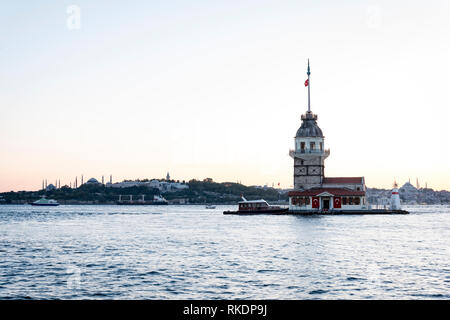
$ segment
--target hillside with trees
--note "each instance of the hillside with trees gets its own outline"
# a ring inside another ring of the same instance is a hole
[[[237,183],[228,182],[220,183],[214,182],[211,178],[207,178],[202,181],[193,179],[186,184],[190,187],[181,191],[162,192],[156,188],[151,188],[144,186],[121,188],[113,188],[100,184],[96,185],[84,184],[77,188],[72,188],[65,186],[58,189],[50,190],[7,192],[0,194],[0,204],[18,204],[29,203],[37,200],[44,196],[47,198],[56,200],[62,204],[113,204],[119,199],[119,195],[126,197],[133,196],[133,199],[137,199],[144,195],[146,199],[152,199],[154,195],[160,195],[167,199],[169,203],[200,204],[236,204],[244,195],[248,200],[259,199],[264,199],[271,202],[283,201],[287,201],[287,194],[273,188],[265,188],[253,186],[247,186]]]

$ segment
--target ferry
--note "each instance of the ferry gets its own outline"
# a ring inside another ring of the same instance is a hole
[[[288,208],[284,208],[277,206],[269,205],[266,201],[262,199],[256,200],[246,200],[243,196],[241,201],[238,204],[238,211],[224,211],[223,214],[280,214],[288,212]]]
[[[60,204],[55,200],[51,199],[47,199],[44,197],[36,201],[31,203],[32,206],[59,206]]]

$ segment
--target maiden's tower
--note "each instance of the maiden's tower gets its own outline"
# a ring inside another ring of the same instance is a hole
[[[307,78],[305,85],[308,89],[308,108],[305,114],[301,115],[301,125],[294,138],[295,148],[289,151],[289,155],[294,159],[293,173],[294,189],[289,192],[289,208],[283,208],[276,206],[272,206],[262,199],[258,200],[248,201],[244,198],[239,204],[239,209],[235,211],[225,211],[224,214],[354,214],[389,214],[393,213],[404,214],[409,212],[401,209],[398,189],[396,185],[392,191],[390,208],[374,209],[366,202],[366,189],[364,177],[326,177],[325,172],[325,161],[330,154],[330,150],[325,148],[325,138],[321,129],[318,124],[318,116],[311,111],[310,86],[310,67],[308,59]]]
[[[289,151],[289,155],[294,159],[294,190],[289,193],[289,211],[298,211],[321,210],[319,211],[336,210],[356,210],[367,209],[365,194],[366,189],[365,184],[364,177],[325,177],[325,160],[330,154],[330,150],[325,148],[325,139],[322,131],[317,123],[318,116],[311,111],[310,86],[310,66],[308,59],[307,78],[305,85],[308,89],[308,110],[301,117],[302,123],[295,136],[295,148]]]

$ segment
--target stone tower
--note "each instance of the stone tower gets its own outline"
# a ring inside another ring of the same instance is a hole
[[[301,118],[302,123],[295,136],[295,149],[290,150],[289,154],[294,160],[294,189],[307,189],[321,187],[324,176],[324,161],[329,155],[330,151],[324,149],[324,137],[322,131],[317,124],[318,117],[310,111],[310,72],[309,59],[307,72],[308,78],[305,82],[305,84],[308,88],[308,110]]]

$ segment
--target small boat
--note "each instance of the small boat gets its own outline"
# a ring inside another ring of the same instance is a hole
[[[31,203],[32,206],[59,206],[60,204],[55,200],[51,199],[47,199],[44,197],[42,197],[42,198],[38,200]]]
[[[206,205],[205,208],[208,209],[214,209],[217,207],[214,205]]]
[[[289,209],[278,206],[269,205],[266,201],[262,199],[258,200],[247,200],[242,196],[243,201],[238,202],[238,211],[224,211],[223,214],[265,214],[286,213]]]

